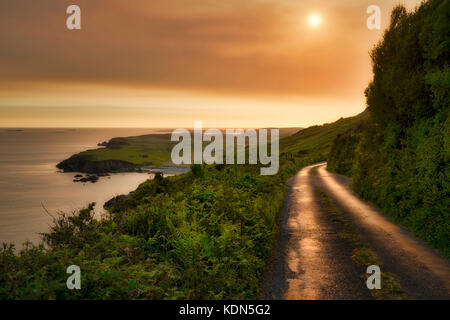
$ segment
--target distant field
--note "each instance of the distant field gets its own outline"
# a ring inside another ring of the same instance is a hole
[[[119,160],[138,165],[144,165],[149,164],[156,165],[171,164],[170,157],[171,151],[176,142],[171,142],[170,140],[171,134],[151,134],[141,136],[111,139],[106,148],[101,148],[80,153],[80,155],[85,155],[92,156],[92,161]]]

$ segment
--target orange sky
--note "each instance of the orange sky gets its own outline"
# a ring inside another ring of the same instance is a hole
[[[365,107],[363,91],[372,77],[368,52],[381,37],[383,31],[371,31],[366,28],[366,7],[376,3],[382,10],[382,28],[388,24],[390,10],[399,1],[332,0],[298,1],[292,0],[138,0],[129,1],[107,0],[38,0],[0,1],[0,126],[7,127],[191,127],[194,120],[202,120],[207,127],[296,127],[328,122],[363,111]],[[80,5],[82,12],[82,30],[66,30],[66,7],[71,4]],[[308,25],[308,19],[313,12],[321,16],[322,24],[315,29]],[[403,2],[410,9],[419,4],[418,0]]]

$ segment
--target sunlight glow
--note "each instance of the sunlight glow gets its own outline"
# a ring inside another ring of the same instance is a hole
[[[308,19],[308,25],[312,28],[318,28],[322,23],[322,17],[318,14],[314,13],[310,15]]]

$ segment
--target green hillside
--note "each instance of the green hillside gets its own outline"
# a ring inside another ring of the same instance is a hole
[[[322,161],[326,161],[332,145],[332,143],[336,136],[359,127],[362,121],[364,121],[368,116],[367,112],[364,112],[354,117],[346,118],[342,118],[335,122],[319,126],[315,126],[302,130],[295,134],[284,138],[280,140],[280,151],[281,161],[293,158],[305,165]]]

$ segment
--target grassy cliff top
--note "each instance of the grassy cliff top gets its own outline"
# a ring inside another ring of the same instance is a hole
[[[170,163],[170,156],[171,150],[176,143],[170,141],[170,134],[149,134],[149,135],[121,138],[114,138],[110,140],[105,148],[99,148],[94,150],[90,150],[80,153],[80,155],[84,155],[91,156],[92,161],[119,160],[138,165],[143,165],[147,164],[160,165]]]

